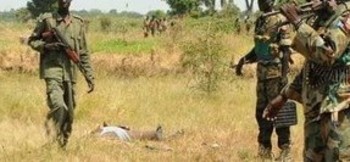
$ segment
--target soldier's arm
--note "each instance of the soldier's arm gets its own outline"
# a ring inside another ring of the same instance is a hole
[[[42,39],[42,34],[45,30],[45,24],[44,19],[40,18],[39,17],[36,26],[28,40],[28,45],[33,49],[41,53],[44,51],[44,47],[45,43]]]
[[[289,99],[297,101],[297,102],[302,103],[301,93],[302,93],[303,74],[303,70],[301,70],[301,71],[294,79],[291,84],[287,85],[282,89],[281,94],[283,96]]]
[[[257,62],[257,56],[255,52],[255,50],[253,47],[252,50],[247,54],[241,58],[240,59],[236,67],[235,66],[236,70],[236,74],[240,76],[243,75],[242,70],[244,64],[247,64]]]
[[[292,39],[292,33],[293,28],[288,24],[281,26],[278,31],[279,33],[279,40],[278,44],[280,53],[282,54],[281,58],[282,62],[282,76],[286,77],[289,71],[289,64],[291,60],[291,49],[290,49],[292,42],[291,37]],[[283,24],[286,20],[286,18],[285,17],[281,15],[281,23]]]
[[[320,64],[327,65],[332,65],[336,60],[339,57],[343,54],[347,47],[350,41],[349,37],[345,33],[340,27],[334,27],[326,30],[329,31],[325,35],[321,36],[311,27],[304,23],[299,27],[294,42],[294,49],[304,55],[308,59]]]
[[[253,47],[252,50],[250,52],[240,59],[241,61],[242,59],[244,64],[248,64],[257,62],[257,56]]]
[[[87,43],[85,31],[85,27],[83,22],[81,22],[80,36],[78,40],[79,40],[79,47],[78,51],[80,55],[80,57],[81,63],[84,69],[86,70],[87,76],[93,79],[94,77],[93,70],[91,64],[91,60],[89,51],[87,47]]]

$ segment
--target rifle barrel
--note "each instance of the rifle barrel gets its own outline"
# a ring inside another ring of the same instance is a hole
[[[309,11],[313,10],[311,9],[310,9],[314,3],[315,2],[309,2],[302,4],[297,7],[302,11],[300,12]],[[267,17],[279,14],[280,13],[282,12],[280,10],[276,10],[274,11],[273,11],[262,14],[263,17]]]

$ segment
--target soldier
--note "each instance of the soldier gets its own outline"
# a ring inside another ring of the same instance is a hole
[[[145,38],[148,37],[150,29],[149,24],[150,26],[150,20],[148,15],[147,15],[144,20],[143,23],[144,36]]]
[[[166,32],[168,25],[167,19],[165,17],[159,20],[159,29],[160,33]]]
[[[57,12],[43,14],[38,19],[38,23],[29,39],[28,43],[32,48],[40,53],[40,78],[44,79],[46,84],[47,102],[50,109],[47,116],[47,123],[54,123],[56,135],[56,139],[59,145],[63,147],[67,144],[69,138],[72,131],[73,115],[73,111],[76,104],[74,97],[75,92],[74,89],[77,79],[77,67],[69,57],[62,45],[62,42],[59,42],[52,29],[54,28],[60,31],[65,36],[68,43],[79,56],[81,65],[84,71],[84,75],[90,89],[90,92],[94,90],[94,78],[90,61],[90,55],[88,51],[84,29],[85,29],[83,19],[75,15],[73,15],[68,11],[72,0],[58,0],[58,5],[59,7]],[[47,128],[49,132],[51,130]]]
[[[251,16],[247,16],[244,21],[245,25],[246,32],[249,33],[250,33],[252,25],[253,24],[250,17]]]
[[[150,32],[151,30],[151,35],[154,36],[155,36],[157,30],[159,25],[159,23],[156,17],[153,15],[150,21],[149,26]]]
[[[278,146],[281,150],[280,154],[277,160],[282,161],[291,161],[290,150],[290,126],[275,128],[272,122],[262,118],[262,114],[265,108],[272,99],[277,96],[282,89],[287,83],[287,71],[285,67],[288,62],[284,63],[284,58],[290,56],[286,56],[290,44],[288,28],[282,25],[285,21],[285,17],[280,14],[276,15],[266,17],[262,15],[257,19],[255,30],[255,47],[245,56],[241,58],[236,69],[236,75],[242,75],[241,71],[243,64],[257,62],[257,89],[256,118],[259,126],[258,143],[259,143],[258,154],[262,159],[272,159],[272,147],[271,138],[274,128],[278,136]],[[274,0],[259,0],[258,2],[260,10],[265,13],[273,11]]]
[[[335,0],[329,0],[325,1],[315,1],[313,9],[321,8],[316,13],[317,17],[312,26],[302,22],[297,9],[294,5],[286,5],[281,7],[281,11],[295,27],[297,32],[293,45],[294,49],[306,58],[306,62],[301,72],[290,85],[284,88],[281,92],[266,108],[263,115],[266,118],[273,120],[281,106],[288,98],[298,101],[303,104],[305,120],[304,127],[304,148],[303,157],[305,162],[317,162],[321,161],[330,162],[350,161],[350,111],[349,106],[350,86],[349,82],[350,74],[350,55],[349,51],[350,33],[350,16],[349,12],[350,2],[344,2],[337,4]]]
[[[237,17],[235,20],[234,25],[236,34],[240,34],[241,30],[241,26],[240,19]]]

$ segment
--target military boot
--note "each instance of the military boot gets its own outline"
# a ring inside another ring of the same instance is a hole
[[[259,145],[258,152],[258,157],[264,162],[272,162],[273,160],[272,148],[268,147],[264,147],[263,145]]]
[[[276,161],[279,162],[292,162],[293,160],[292,156],[291,155],[291,150],[289,145],[285,145],[281,147],[281,150],[278,158],[276,158]]]

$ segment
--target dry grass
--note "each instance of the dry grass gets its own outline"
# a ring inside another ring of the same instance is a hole
[[[43,81],[39,80],[37,74],[38,59],[37,54],[25,46],[19,44],[18,38],[30,30],[20,27],[15,24],[6,24],[0,23],[0,30],[0,94],[0,161],[256,161],[257,144],[256,139],[258,129],[255,119],[255,65],[247,65],[244,69],[245,77],[241,78],[230,75],[221,84],[221,89],[210,96],[204,95],[191,88],[191,78],[187,75],[180,73],[179,61],[181,60],[181,52],[178,46],[177,39],[192,39],[190,31],[172,31],[166,36],[151,39],[163,46],[156,46],[151,52],[134,54],[116,53],[103,53],[93,54],[93,63],[97,73],[96,91],[90,95],[85,94],[86,85],[81,79],[78,88],[78,104],[72,137],[66,151],[62,151],[55,146],[45,145],[48,141],[45,135],[44,124],[45,116],[48,109],[45,103],[45,89]],[[185,131],[183,135],[171,140],[156,142],[136,141],[129,143],[99,139],[85,135],[103,121],[111,123],[128,125],[132,128],[153,129],[160,123],[163,127],[167,136],[181,130]],[[229,35],[223,37],[227,48],[231,50],[227,55],[227,64],[231,61],[237,62],[240,56],[249,51],[252,46],[251,37],[243,34],[239,36]],[[301,161],[302,141],[302,123],[292,129],[293,155],[297,161]],[[108,34],[90,33],[89,38],[91,44],[104,38],[110,39],[123,37],[120,35],[107,37]],[[143,39],[141,34],[133,32],[127,41]],[[274,153],[278,155],[278,150],[275,146]],[[292,69],[298,71],[299,64]],[[276,138],[274,134],[273,140],[276,147]],[[147,145],[153,149],[146,148]]]
[[[122,79],[115,77],[97,77],[97,90],[90,95],[83,93],[86,89],[85,84],[79,84],[78,89],[78,107],[76,111],[76,120],[73,135],[69,144],[67,151],[63,151],[54,146],[42,146],[49,140],[45,137],[43,124],[47,108],[44,101],[45,97],[43,83],[35,76],[24,74],[20,75],[11,73],[4,73],[0,78],[2,93],[0,97],[1,106],[0,111],[0,157],[1,161],[26,161],[30,159],[37,161],[127,161],[210,161],[255,161],[257,144],[256,140],[257,126],[254,117],[255,98],[254,91],[255,79],[240,79],[222,83],[225,88],[212,96],[199,95],[187,86],[188,78],[176,76],[146,78],[142,77],[135,79]],[[184,130],[184,135],[169,141],[153,142],[136,141],[129,143],[114,141],[108,141],[85,136],[90,131],[104,121],[117,124],[126,124],[132,128],[153,129],[159,124],[163,126],[167,136],[179,130]],[[302,131],[301,124],[293,128],[292,134],[293,144],[293,154],[299,162],[302,146]],[[146,149],[146,145],[153,146],[154,150]],[[278,151],[275,147],[276,155]]]

